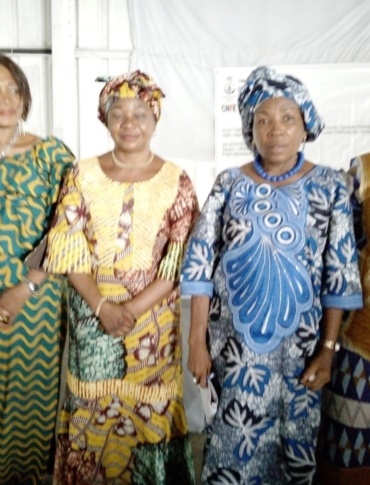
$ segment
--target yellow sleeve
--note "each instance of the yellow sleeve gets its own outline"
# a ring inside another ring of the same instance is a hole
[[[79,173],[78,164],[76,164],[66,178],[60,196],[52,226],[48,234],[48,242],[45,260],[43,266],[45,271],[53,273],[76,273],[91,274],[91,253],[85,231],[88,213],[80,188],[78,179]]]
[[[170,211],[170,238],[166,252],[160,264],[158,275],[159,278],[171,281],[179,281],[181,267],[185,246],[199,211],[197,199],[194,188],[189,178],[185,172],[182,172],[179,181],[179,190],[175,201]]]

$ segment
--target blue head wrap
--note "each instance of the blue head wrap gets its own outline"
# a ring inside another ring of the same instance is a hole
[[[248,148],[253,151],[253,120],[256,109],[260,106],[262,102],[270,98],[283,97],[289,98],[299,106],[307,135],[306,141],[314,141],[319,135],[324,127],[324,123],[317,111],[311,99],[307,88],[297,79],[289,75],[279,74],[274,70],[265,66],[260,66],[251,72],[242,88],[238,98],[238,106],[242,121],[242,131],[244,140]]]

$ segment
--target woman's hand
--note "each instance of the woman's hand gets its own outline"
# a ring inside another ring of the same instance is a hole
[[[324,385],[330,381],[331,375],[331,367],[334,354],[333,350],[329,349],[318,342],[314,356],[309,362],[302,376],[301,383],[314,391],[321,389]],[[336,342],[339,332],[343,315],[343,310],[336,308],[324,308],[322,320],[320,323],[321,331],[321,339]]]
[[[0,319],[1,328],[8,329],[24,305],[30,295],[29,291],[27,287],[24,283],[20,283],[15,286],[4,291],[0,296],[0,316],[3,320],[2,323]]]
[[[134,328],[136,321],[133,314],[129,311],[126,304],[118,304],[106,301],[102,305],[100,310],[99,317],[104,328],[107,333],[115,337],[121,337],[126,335]]]
[[[192,373],[195,384],[199,384],[203,388],[207,387],[207,380],[211,370],[211,358],[206,343],[207,337],[208,317],[210,302],[210,298],[205,295],[196,295],[191,297],[191,322],[189,334],[189,347],[188,370]]]
[[[195,383],[199,384],[203,388],[207,387],[207,380],[210,373],[212,364],[210,355],[205,342],[195,344],[189,344],[189,349],[188,368],[193,376]]]
[[[302,376],[301,383],[306,386],[310,389],[314,391],[321,389],[324,385],[330,381],[331,373],[331,368],[332,360],[334,355],[333,351],[325,347],[320,347],[314,357],[310,362],[306,368]]]
[[[0,330],[7,330],[10,328],[9,325],[9,314],[4,307],[0,306]]]

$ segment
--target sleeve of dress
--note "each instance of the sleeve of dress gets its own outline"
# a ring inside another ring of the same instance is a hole
[[[48,235],[48,242],[45,260],[43,266],[46,271],[53,273],[76,273],[91,274],[91,255],[88,242],[85,233],[86,222],[88,215],[83,196],[78,181],[79,170],[77,163],[66,177],[64,184],[62,188],[53,223]]]
[[[322,306],[328,308],[337,308],[347,310],[361,308],[363,305],[362,292],[359,273],[357,248],[354,233],[352,212],[349,195],[344,178],[337,171],[333,181],[335,188],[333,204],[331,208],[331,213],[327,244],[323,257],[324,261],[322,300]]]
[[[60,140],[54,137],[49,137],[42,145],[37,155],[37,159],[39,166],[45,165],[49,166],[48,172],[49,198],[46,209],[47,211],[47,219],[49,228],[54,216],[57,202],[64,179],[67,172],[72,167],[75,158],[71,150]],[[26,256],[25,262],[28,268],[35,269],[42,267],[46,252],[47,242],[46,231],[39,244]]]
[[[40,183],[49,189],[41,196],[44,198],[39,205],[41,208],[37,220],[33,221],[25,228],[20,232],[21,236],[10,244],[8,249],[4,251],[0,250],[0,279],[3,275],[3,281],[0,287],[7,288],[13,286],[25,276],[29,271],[31,254],[38,246],[41,242],[45,234],[55,208],[55,203],[59,194],[64,174],[73,163],[74,157],[70,150],[59,140],[53,137],[49,137],[37,143],[31,150],[29,158],[35,166]],[[17,222],[12,222],[22,228],[23,220],[20,212],[16,215],[19,218]],[[33,193],[34,186],[30,184],[28,188],[28,193],[37,199],[37,193]],[[27,234],[28,240],[25,240]]]
[[[51,203],[55,204],[58,200],[59,195],[64,178],[68,170],[72,168],[75,158],[71,150],[60,140],[54,137],[55,145],[52,150],[48,153],[48,148],[45,149],[51,159],[52,165],[50,173],[50,185],[51,189],[50,194]]]
[[[179,178],[179,189],[174,203],[169,214],[170,233],[169,242],[166,252],[159,266],[158,278],[164,279],[170,281],[179,281],[181,265],[185,246],[196,218],[198,216],[199,210],[196,194],[194,188],[190,179],[186,173],[182,172]]]
[[[206,295],[211,297],[213,293],[213,276],[215,267],[218,262],[222,239],[223,221],[223,214],[228,192],[227,185],[227,172],[223,172],[217,178],[197,220],[188,242],[181,272],[181,295]]]

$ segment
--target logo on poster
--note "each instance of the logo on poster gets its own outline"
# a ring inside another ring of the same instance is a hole
[[[234,83],[232,77],[227,77],[227,80],[224,86],[224,91],[225,93],[230,95],[234,93],[236,88]]]

